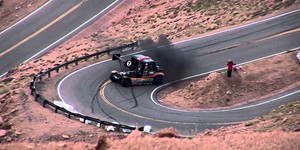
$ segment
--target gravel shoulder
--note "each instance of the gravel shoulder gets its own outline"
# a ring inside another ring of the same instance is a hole
[[[208,130],[192,139],[184,139],[176,137],[176,131],[167,129],[152,136],[142,134],[137,132],[127,135],[116,133],[108,133],[94,126],[87,125],[68,118],[61,114],[56,114],[50,109],[43,108],[31,95],[28,87],[34,76],[39,73],[64,62],[111,47],[130,42],[134,39],[143,40],[150,38],[155,41],[160,35],[165,34],[171,42],[178,41],[231,28],[289,11],[300,8],[299,0],[293,0],[275,1],[271,0],[255,1],[248,0],[244,1],[231,1],[232,3],[213,1],[216,5],[209,5],[211,1],[203,1],[204,6],[195,1],[188,3],[184,0],[173,1],[163,0],[152,1],[146,0],[125,0],[122,4],[74,37],[56,48],[41,58],[27,62],[11,69],[5,76],[1,77],[0,90],[0,149],[93,149],[98,142],[99,147],[111,149],[179,149],[183,147],[190,149],[220,149],[214,145],[217,141],[224,149],[299,149],[300,108],[299,101],[282,106],[268,114],[238,125],[214,130]],[[254,83],[249,78],[254,80],[262,86],[249,88],[258,98],[266,93],[271,94],[284,90],[290,86],[299,86],[299,81],[294,83],[297,79],[288,79],[289,85],[281,82],[280,76],[284,76],[288,73],[293,73],[299,79],[298,68],[275,59],[273,63],[284,66],[284,64],[296,70],[292,71],[285,68],[285,73],[273,71],[271,66],[263,64],[254,64],[244,65],[242,70],[247,73],[235,74],[231,82],[226,79],[222,73],[216,73],[209,76],[209,80],[205,80],[206,84],[210,82],[219,83],[231,94],[224,94],[230,100],[226,102],[217,102],[210,107],[214,108],[238,104],[251,99],[247,98],[241,101],[237,101],[242,97],[239,91],[235,91],[238,83],[241,91],[245,84],[250,85]],[[1,26],[0,31],[4,29],[47,1],[48,0],[5,0],[0,8]],[[198,109],[209,105],[200,101],[195,103],[184,103],[186,109]],[[185,96],[192,97],[188,90],[198,87],[197,83],[202,81],[196,81],[192,83],[187,83],[188,86],[180,90],[186,90]],[[293,52],[278,57],[285,57],[292,61]],[[263,91],[263,86],[272,86],[271,90]],[[64,74],[58,74],[53,76],[56,81]],[[46,95],[55,99],[56,95],[50,92]],[[250,76],[249,71],[257,72],[256,76]],[[276,74],[273,76],[264,76],[269,73]],[[211,93],[218,92],[211,87]],[[175,97],[178,89],[173,89]],[[274,87],[275,83],[284,85]],[[170,105],[178,106],[170,101]],[[261,82],[260,77],[265,77]],[[198,24],[204,24],[201,28]],[[263,69],[269,66],[269,70]],[[49,86],[55,87],[55,83]],[[260,65],[259,70],[255,67]],[[195,96],[196,101],[200,98]],[[261,93],[256,91],[266,92]]]

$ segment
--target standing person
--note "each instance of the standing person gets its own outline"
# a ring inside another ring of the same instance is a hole
[[[227,67],[227,77],[231,77],[232,72],[234,64],[235,65],[236,65],[232,60],[228,60]]]

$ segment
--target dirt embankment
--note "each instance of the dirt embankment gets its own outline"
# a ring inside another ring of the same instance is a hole
[[[43,4],[47,2],[49,0],[0,0],[0,31],[1,31],[7,28],[18,21],[19,20],[20,20],[30,13],[32,12]]]
[[[258,131],[272,131],[279,128],[283,128],[287,131],[293,131],[299,127],[299,102],[287,105],[277,111],[271,113],[269,117],[260,117],[255,120],[236,126],[207,131],[198,137],[191,139],[161,138],[165,136],[151,137],[145,136],[132,136],[125,139],[125,135],[107,134],[101,129],[83,124],[75,120],[71,120],[60,114],[56,114],[51,110],[44,108],[34,101],[29,92],[28,86],[34,76],[40,72],[59,64],[84,55],[136,39],[138,40],[149,38],[156,40],[160,35],[165,34],[171,42],[197,36],[203,33],[218,31],[233,25],[238,25],[261,17],[285,9],[299,8],[299,0],[288,0],[280,1],[268,0],[254,1],[250,0],[240,1],[236,0],[232,1],[207,1],[192,1],[180,0],[176,1],[160,0],[153,1],[145,0],[125,0],[122,4],[76,36],[37,60],[33,60],[11,69],[7,75],[1,78],[0,89],[0,137],[1,149],[75,149],[92,149],[96,143],[98,136],[104,137],[104,144],[113,149],[138,149],[142,148],[173,149],[180,149],[184,146],[191,149],[200,147],[214,149],[214,145],[217,141],[226,148],[240,149],[277,148],[299,149],[298,141],[299,133],[292,133],[280,131],[275,133],[254,133]],[[1,30],[17,20],[23,16],[14,12],[24,13],[32,11],[33,6],[38,6],[47,0],[5,0],[1,7]],[[235,83],[224,92],[230,91],[232,95],[220,94],[232,100],[237,96],[233,87]],[[247,80],[250,71],[245,74],[241,75],[240,79]],[[253,87],[252,91],[260,91],[259,87]],[[222,75],[216,75],[217,80],[222,80]],[[255,70],[257,69],[249,67],[248,70]],[[250,77],[254,80],[260,77]],[[244,66],[243,71],[248,69]],[[232,77],[233,81],[238,79]],[[256,74],[263,77],[263,74]],[[168,131],[163,131],[170,135]],[[224,83],[219,84],[228,85]]]

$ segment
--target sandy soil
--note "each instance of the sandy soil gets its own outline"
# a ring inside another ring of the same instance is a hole
[[[62,63],[84,55],[129,42],[133,39],[140,40],[151,38],[156,41],[160,35],[165,34],[171,42],[213,32],[257,20],[293,9],[299,8],[299,0],[292,0],[276,1],[272,0],[254,1],[250,0],[229,2],[221,1],[212,1],[213,5],[207,1],[192,1],[188,3],[184,0],[173,1],[161,0],[152,1],[144,0],[125,0],[121,5],[73,38],[50,52],[38,60],[33,60],[18,66],[10,70],[7,75],[1,78],[0,89],[0,149],[93,149],[98,140],[98,148],[123,149],[196,149],[200,148],[219,149],[216,144],[224,146],[224,149],[299,149],[299,132],[295,132],[300,128],[300,108],[299,101],[279,108],[269,114],[239,125],[215,130],[208,130],[192,139],[184,139],[176,138],[176,131],[163,130],[152,136],[146,136],[138,132],[134,132],[128,136],[116,133],[107,133],[100,129],[90,125],[86,125],[68,118],[61,114],[56,114],[50,109],[43,108],[39,103],[35,102],[28,89],[29,84],[35,74]],[[241,102],[231,103],[237,97],[233,87],[227,87],[228,83],[222,85],[222,74],[216,74],[215,79],[219,79],[221,86],[226,86],[232,94],[224,96],[230,97],[229,105],[239,104]],[[246,77],[250,75],[248,70],[258,70],[246,64],[242,69],[247,73],[231,80],[238,80],[243,79],[241,83],[252,84]],[[2,10],[13,10],[20,5],[13,5],[15,1],[4,0],[0,13],[7,12]],[[26,7],[30,3],[43,4],[42,0],[22,0]],[[275,88],[265,85],[267,93],[280,91],[280,87]],[[276,83],[271,75],[265,78],[267,84]],[[20,13],[32,11],[30,6],[25,8]],[[15,16],[13,21],[4,21],[9,23],[17,21]],[[223,106],[216,102],[214,107]],[[278,64],[286,64],[277,60]],[[258,90],[254,86],[251,90]],[[268,71],[264,69],[257,69],[263,71]],[[259,77],[251,77],[255,80]],[[300,81],[295,78],[295,82]],[[264,83],[260,79],[258,82]],[[262,76],[261,73],[256,75]],[[11,5],[3,5],[11,3]]]

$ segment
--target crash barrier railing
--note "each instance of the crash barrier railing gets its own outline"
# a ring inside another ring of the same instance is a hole
[[[34,77],[32,82],[30,84],[31,95],[35,97],[35,101],[39,101],[39,99],[42,103],[42,106],[45,107],[48,105],[54,108],[55,113],[58,113],[58,111],[61,111],[67,114],[69,118],[73,117],[83,119],[83,123],[87,123],[87,121],[91,121],[97,123],[98,128],[99,127],[103,127],[109,125],[116,127],[116,131],[121,131],[121,129],[126,129],[133,130],[137,128],[135,127],[129,126],[110,122],[101,120],[100,119],[87,116],[77,113],[72,112],[62,107],[56,105],[50,101],[45,98],[44,97],[38,90],[36,86],[37,83],[42,80],[44,76],[48,75],[48,78],[52,77],[51,76],[51,72],[55,71],[58,73],[60,68],[65,67],[65,69],[68,69],[69,65],[73,64],[78,65],[78,61],[79,62],[83,60],[87,61],[90,58],[95,57],[99,60],[99,56],[105,54],[109,55],[113,52],[117,52],[117,51],[121,52],[125,52],[126,50],[124,49],[129,48],[132,50],[137,46],[137,42],[133,42],[133,43],[110,49],[99,52],[81,57],[57,66],[48,70],[44,72],[40,72],[39,75]]]

